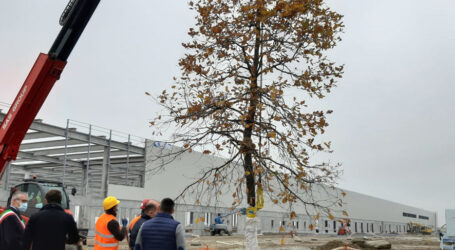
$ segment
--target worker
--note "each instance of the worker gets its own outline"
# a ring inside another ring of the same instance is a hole
[[[140,206],[141,210],[141,215],[140,213],[138,217],[133,218],[129,225],[129,232],[131,233],[132,230],[136,222],[141,218],[142,214],[144,211],[146,205],[150,202],[152,202],[157,208],[157,212],[159,212],[159,206],[160,204],[156,201],[152,199],[144,199]]]
[[[223,224],[222,218],[221,214],[217,214],[219,215],[215,218],[215,224]]]
[[[185,250],[184,230],[181,224],[177,221],[173,219],[172,215],[174,212],[174,208],[175,204],[173,200],[169,198],[164,198],[160,204],[160,212],[152,219],[145,222],[140,229],[137,236],[134,250],[158,249],[173,250]]]
[[[76,244],[80,240],[76,223],[73,217],[65,212],[61,206],[62,198],[62,193],[58,190],[49,190],[45,196],[45,204],[38,213],[32,215],[26,227],[23,240],[23,249],[32,250],[60,250],[65,249],[65,243],[72,244]]]
[[[114,196],[109,196],[103,200],[103,208],[105,212],[97,219],[95,227],[95,239],[94,250],[117,250],[119,245],[119,241],[122,241],[127,235],[127,222],[128,222],[126,218],[122,218],[122,225],[121,229],[116,217],[117,215],[118,205],[120,202]]]
[[[11,198],[10,206],[0,215],[0,249],[5,250],[13,250],[20,249],[21,242],[24,232],[25,226],[25,222],[21,218],[20,212],[24,212],[27,210],[28,198],[27,194],[19,191],[16,191]]]
[[[135,224],[132,230],[131,231],[130,240],[129,244],[131,249],[134,249],[134,247],[137,235],[143,223],[150,219],[154,218],[156,216],[157,212],[157,207],[153,201],[149,200],[142,212],[141,217]]]

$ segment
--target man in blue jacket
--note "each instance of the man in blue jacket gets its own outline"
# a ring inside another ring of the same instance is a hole
[[[161,201],[160,208],[160,212],[152,219],[145,222],[140,229],[136,239],[135,250],[146,250],[150,249],[159,250],[185,250],[184,230],[182,226],[178,221],[174,220],[171,214],[173,214],[175,204],[173,200],[169,198],[166,198]]]

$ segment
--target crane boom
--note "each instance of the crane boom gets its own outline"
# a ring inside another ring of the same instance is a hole
[[[0,178],[2,177],[8,163],[9,162],[16,159],[20,145],[25,135],[55,83],[59,78],[67,62],[67,59],[73,49],[100,1],[101,0],[70,0],[60,19],[60,24],[63,26],[47,55],[41,52],[36,61],[3,121],[0,126]]]

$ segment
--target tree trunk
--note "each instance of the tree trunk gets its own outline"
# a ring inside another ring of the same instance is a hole
[[[244,159],[244,168],[246,176],[247,197],[248,203],[251,207],[256,207],[256,202],[255,179],[253,160],[253,153],[256,145],[253,143],[252,136],[254,125],[257,118],[256,116],[256,112],[259,102],[259,95],[258,80],[257,82],[259,71],[260,54],[261,40],[260,23],[256,23],[255,27],[257,32],[256,33],[256,37],[253,61],[252,67],[250,69],[251,78],[250,93],[250,101],[248,109],[248,115],[246,121],[246,125],[244,132],[243,144]]]
[[[247,194],[248,203],[251,207],[255,207],[256,203],[255,198],[256,191],[255,193],[255,182],[253,165],[252,158],[252,153],[246,153],[245,157],[245,161],[244,165],[245,173],[251,173],[246,176],[246,180]]]

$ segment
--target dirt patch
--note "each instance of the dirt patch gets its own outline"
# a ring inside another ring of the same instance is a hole
[[[315,248],[317,249],[315,250],[331,250],[338,247],[342,247],[346,246],[357,249],[361,249],[359,246],[350,242],[338,240],[332,240],[334,241],[330,241],[323,245]]]
[[[366,248],[362,248],[353,243],[354,237],[358,237],[328,235],[307,235],[299,235],[293,239],[288,235],[263,235],[258,237],[260,249],[265,250],[285,249],[288,250],[329,250],[339,247],[343,247],[346,242],[349,247],[357,249],[367,250]],[[391,235],[368,235],[368,237],[359,237],[365,240],[377,240],[382,239],[392,243],[392,250],[439,250],[439,239],[435,236],[429,236]],[[231,236],[210,236],[192,237],[186,238],[187,250],[209,249],[220,250],[236,250],[245,249],[244,240],[244,235],[235,235]],[[118,250],[127,250],[128,248],[126,241],[122,241]],[[85,246],[84,250],[93,249],[94,240],[90,238],[88,242],[92,247]]]

